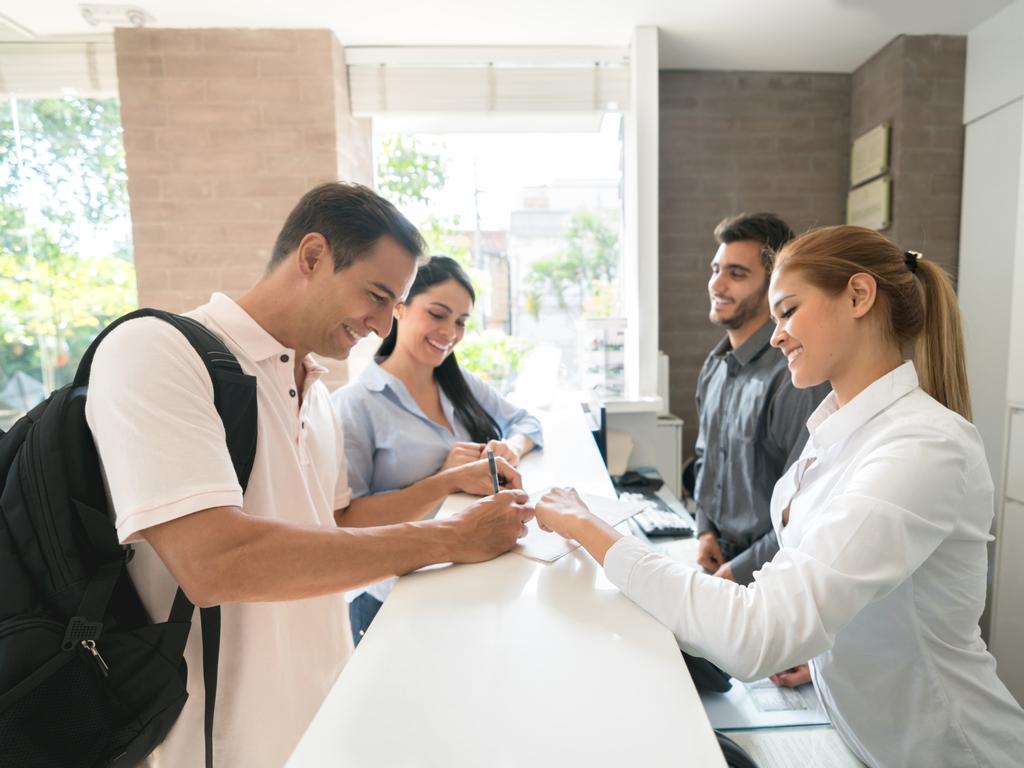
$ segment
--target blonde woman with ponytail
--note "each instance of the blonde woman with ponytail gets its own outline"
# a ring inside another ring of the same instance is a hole
[[[706,657],[741,680],[759,679],[809,660],[809,672],[831,721],[852,751],[868,766],[1020,767],[1024,748],[1024,713],[998,677],[977,625],[985,603],[988,534],[993,516],[993,487],[981,440],[971,422],[959,312],[951,283],[943,270],[916,252],[903,251],[872,230],[839,225],[813,231],[785,245],[776,260],[768,296],[777,325],[771,342],[785,353],[794,385],[800,389],[828,381],[834,389],[807,421],[810,437],[799,459],[774,488],[771,514],[781,549],[747,587],[713,577],[654,552],[635,538],[622,535],[589,513],[572,489],[554,489],[535,508],[541,526],[578,541],[597,559],[620,590],[673,630],[684,651]]]

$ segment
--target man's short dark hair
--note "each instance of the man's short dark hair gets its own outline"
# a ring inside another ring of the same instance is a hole
[[[267,269],[268,273],[298,247],[303,237],[310,233],[320,233],[331,248],[335,272],[340,271],[366,255],[383,236],[390,236],[414,258],[421,258],[426,246],[425,241],[415,226],[391,203],[366,186],[353,183],[332,182],[317,186],[305,194],[288,216],[276,240]]]
[[[715,228],[714,233],[718,244],[729,244],[735,242],[752,240],[762,244],[762,260],[767,272],[771,271],[775,255],[786,243],[794,238],[794,231],[779,217],[772,213],[760,213],[750,214],[742,213],[722,220]]]

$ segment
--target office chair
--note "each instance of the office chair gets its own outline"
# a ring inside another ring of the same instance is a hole
[[[731,689],[732,684],[730,676],[707,659],[690,655],[684,651],[681,651],[682,656],[695,687],[700,692],[725,693]]]
[[[726,735],[718,731],[714,731],[728,768],[759,768],[747,752]]]
[[[685,462],[682,469],[682,487],[687,498],[693,499],[695,488],[695,456],[691,456]]]

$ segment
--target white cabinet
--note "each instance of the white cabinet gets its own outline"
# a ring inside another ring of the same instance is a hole
[[[1019,702],[1024,702],[1024,592],[1024,559],[1018,554],[1024,550],[1024,503],[1006,500],[1003,506],[1001,524],[998,530],[997,551],[1001,553],[993,590],[991,632],[991,651],[997,661],[997,671],[1000,678]]]
[[[1012,404],[1009,408],[1005,491],[1006,497],[998,507],[998,517],[995,529],[996,539],[995,571],[991,604],[990,645],[997,662],[997,673],[1019,702],[1024,702],[1024,594],[1024,519],[1024,404]]]
[[[1024,504],[1024,403],[1011,405],[1009,415],[1009,430],[1007,444],[1007,455],[1005,479],[1005,494],[1008,499]]]
[[[626,469],[638,469],[644,467],[655,467],[668,488],[676,497],[681,498],[682,448],[682,419],[670,414],[656,414],[654,410],[640,411],[629,411],[613,410],[614,404],[608,403],[607,429],[628,433],[633,441]]]
[[[682,472],[682,442],[683,420],[673,414],[662,414],[657,416],[656,425],[657,460],[655,465],[658,469],[668,488],[676,498],[683,498],[681,478]]]
[[[1002,24],[994,19],[968,36],[967,93],[958,293],[962,313],[974,420],[984,442],[995,487],[995,534],[985,635],[998,662],[999,673],[1018,700],[1024,701],[1024,478],[1024,379],[1024,256],[1024,120],[1023,81],[1013,78],[1002,82],[1015,84],[1017,98],[993,104],[985,75],[993,66],[1009,73],[1024,46],[1024,32],[1019,25]],[[1002,39],[1007,34],[1015,40],[1013,49],[990,45],[990,36]],[[1017,0],[1010,14],[1024,19],[1024,0]],[[982,96],[987,101],[984,109],[976,108]]]
[[[1024,111],[1019,101],[966,126],[958,294],[964,325],[968,376],[972,397],[974,422],[982,436],[995,483],[997,503],[1002,497],[1006,418],[1008,391],[1014,378],[1010,370],[1016,364],[1013,343],[1016,303],[1024,301],[1024,296],[1015,295],[1015,278],[1024,266],[1024,254],[1017,254],[1017,232],[1020,201],[1018,195],[1021,182],[1021,143],[1024,132]]]
[[[1024,702],[1024,401],[1024,238],[1024,41],[1024,0],[1018,0],[968,33],[964,106],[965,138],[958,294],[963,315],[974,420],[984,442],[996,489],[995,554],[992,563],[988,635],[1000,676],[1020,702]]]

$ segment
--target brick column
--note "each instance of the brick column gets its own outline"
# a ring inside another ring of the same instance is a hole
[[[205,302],[215,289],[236,297],[260,277],[283,219],[304,192],[319,182],[342,179],[372,183],[369,121],[356,120],[350,114],[343,50],[329,30],[117,29],[115,43],[140,305],[182,311]]]

